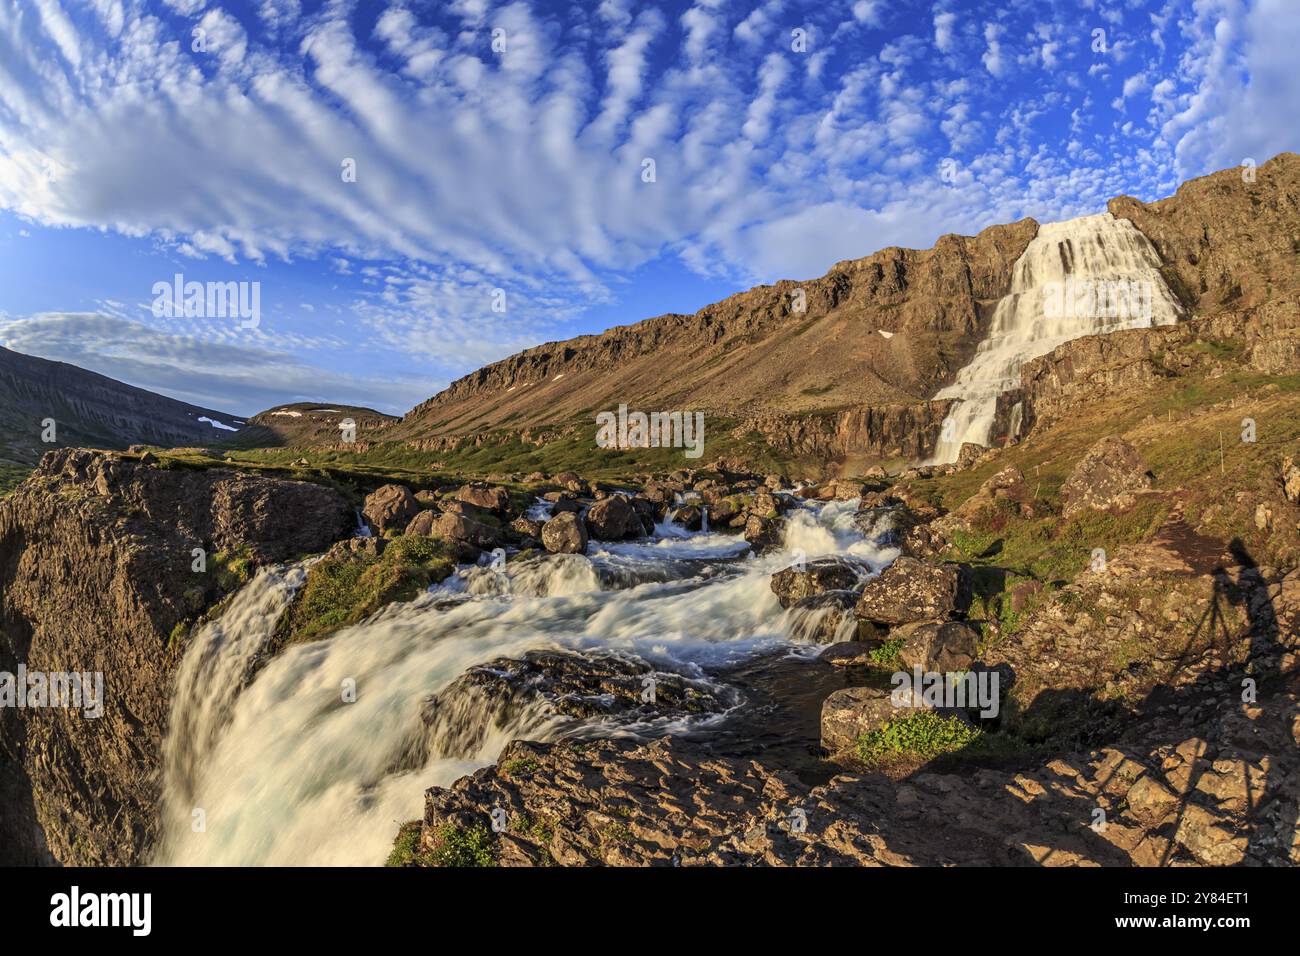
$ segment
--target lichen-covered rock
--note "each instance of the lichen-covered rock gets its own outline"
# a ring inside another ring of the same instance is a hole
[[[1061,490],[1064,514],[1068,516],[1086,508],[1101,509],[1130,506],[1134,501],[1136,492],[1147,490],[1153,485],[1147,465],[1133,445],[1122,438],[1109,436],[1096,443],[1074,468]]]
[[[654,668],[645,661],[629,655],[608,653],[584,654],[551,650],[526,652],[519,658],[501,658],[473,667],[427,701],[423,713],[427,744],[444,757],[468,758],[479,752],[487,735],[497,728],[511,726],[520,737],[545,727],[554,733],[558,725],[599,718],[634,723],[718,713],[735,704],[735,693],[714,683]]]
[[[756,553],[762,553],[780,547],[784,536],[784,518],[767,518],[751,513],[746,519],[744,527],[744,537]]]
[[[889,626],[924,621],[942,620],[965,613],[970,604],[971,596],[969,567],[957,564],[932,564],[908,557],[900,557],[888,568],[864,587],[855,610],[858,619],[875,624]]]
[[[923,622],[899,627],[888,632],[891,639],[901,638],[903,642],[898,656],[906,668],[920,667],[924,671],[949,673],[968,670],[979,653],[979,634],[962,622],[950,621],[946,622]]]

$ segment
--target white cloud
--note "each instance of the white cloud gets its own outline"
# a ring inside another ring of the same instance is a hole
[[[950,53],[954,48],[954,29],[957,19],[957,14],[950,12],[936,13],[933,19],[935,45],[941,52]]]
[[[403,411],[432,394],[438,384],[431,380],[362,379],[304,363],[292,353],[250,342],[221,342],[162,330],[103,313],[45,313],[0,324],[0,347],[69,363],[179,399],[245,416],[275,405],[297,401],[327,400]]]
[[[998,78],[1004,77],[1009,72],[1009,66],[1002,49],[1000,38],[1004,29],[998,24],[990,23],[985,26],[984,35],[986,42],[986,51],[982,57],[982,62],[989,73]]]

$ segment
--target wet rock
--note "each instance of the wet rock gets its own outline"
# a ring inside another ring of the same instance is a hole
[[[624,495],[613,494],[591,506],[585,517],[587,531],[590,537],[598,540],[613,541],[639,537],[644,534],[644,528],[635,508]]]
[[[751,513],[747,518],[744,528],[744,537],[756,553],[761,553],[781,547],[784,534],[784,518],[767,518]]]
[[[581,514],[582,504],[575,496],[567,492],[558,492],[545,494],[544,499],[552,503],[551,512],[553,516],[565,513]]]
[[[404,528],[421,509],[418,501],[406,486],[398,484],[389,484],[380,487],[366,497],[362,511],[363,516],[371,528],[377,533],[382,534],[392,528]]]
[[[965,613],[971,601],[970,574],[968,566],[949,563],[932,564],[908,557],[900,557],[888,568],[864,587],[855,610],[857,617],[870,623],[889,626],[929,620],[941,620]]]
[[[790,607],[791,627],[796,640],[817,643],[828,643],[836,640],[851,622],[856,628],[856,620],[853,611],[858,595],[852,590],[830,590],[822,593],[808,595],[797,600]]]
[[[620,654],[578,654],[569,651],[530,651],[517,658],[500,658],[472,668],[424,703],[425,745],[439,756],[462,758],[477,754],[489,732],[509,726],[520,736],[557,722],[572,724],[606,718],[622,724],[718,713],[735,703],[734,693],[719,686],[655,668],[639,658]]]
[[[691,531],[701,531],[703,520],[703,513],[700,507],[688,504],[676,508],[671,511],[668,519],[671,523],[679,525]]]
[[[890,639],[902,638],[904,642],[898,654],[906,668],[920,667],[924,671],[950,673],[969,669],[978,655],[979,635],[967,625],[959,622],[923,622],[899,627],[889,632]]]
[[[587,545],[588,537],[585,525],[575,512],[564,512],[553,517],[544,523],[542,530],[542,542],[547,551],[554,553],[585,553]]]
[[[852,590],[859,583],[861,574],[859,566],[845,560],[831,557],[806,562],[803,568],[788,567],[772,575],[770,585],[783,608],[788,608],[801,599],[833,590]]]
[[[1133,445],[1122,438],[1110,436],[1096,443],[1078,463],[1061,489],[1061,496],[1064,503],[1064,514],[1068,516],[1086,508],[1101,509],[1130,506],[1135,500],[1135,493],[1151,488],[1152,484],[1147,465]]]
[[[832,666],[849,668],[868,667],[874,664],[871,655],[874,648],[878,645],[874,642],[852,640],[833,643],[826,647],[818,656],[818,660]]]

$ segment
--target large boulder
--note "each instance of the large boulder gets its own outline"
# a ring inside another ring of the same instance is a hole
[[[783,608],[788,608],[801,599],[834,590],[849,590],[856,587],[860,579],[858,566],[839,558],[829,557],[806,562],[802,569],[793,566],[785,568],[771,576],[770,586]]]
[[[902,626],[890,632],[890,638],[901,638],[903,642],[898,656],[908,669],[919,667],[924,671],[951,673],[970,669],[978,654],[979,635],[967,625],[956,621],[943,622],[924,622]]]
[[[928,620],[942,620],[965,613],[971,601],[970,574],[968,566],[950,563],[932,564],[908,557],[900,557],[878,577],[867,583],[860,596],[855,612],[858,619],[879,625],[890,626]]]
[[[575,512],[563,512],[546,521],[542,528],[542,542],[547,551],[554,553],[584,553],[587,547],[588,535],[584,524]]]
[[[1127,507],[1135,501],[1135,493],[1151,488],[1152,483],[1147,464],[1132,444],[1117,436],[1109,436],[1096,443],[1074,468],[1061,490],[1066,517],[1087,508],[1102,510],[1113,507]]]
[[[615,541],[630,538],[639,537],[645,533],[642,522],[635,508],[624,495],[614,494],[597,502],[588,509],[585,519],[587,531],[590,537],[599,540]]]
[[[457,557],[463,560],[476,560],[480,551],[493,549],[502,545],[502,534],[497,528],[481,523],[466,515],[450,512],[421,511],[406,527],[405,534],[440,538],[456,546]]]
[[[456,500],[483,510],[504,514],[510,509],[510,498],[508,492],[503,488],[484,485],[465,484],[455,494]]]
[[[519,658],[500,658],[473,667],[425,702],[422,717],[430,738],[439,740],[445,756],[470,758],[481,750],[486,738],[506,726],[540,729],[548,725],[598,719],[632,722],[718,713],[735,704],[732,691],[711,681],[658,670],[643,660],[625,654],[601,653],[582,654],[556,650],[527,651]]]
[[[380,487],[366,497],[362,511],[363,516],[373,531],[382,534],[392,528],[404,528],[421,510],[420,503],[406,486],[398,484],[389,484]]]

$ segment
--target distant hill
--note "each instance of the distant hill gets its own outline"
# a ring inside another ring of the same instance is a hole
[[[71,446],[123,449],[135,443],[168,446],[213,444],[237,435],[244,423],[241,417],[169,398],[66,363],[39,358],[0,348],[0,465],[31,465],[52,448]],[[42,442],[43,420],[54,419],[56,442]]]
[[[224,443],[237,448],[256,448],[329,444],[340,441],[340,429],[345,419],[350,419],[357,427],[358,439],[365,440],[373,438],[377,430],[388,428],[401,419],[366,407],[341,404],[311,403],[302,402],[277,406],[258,413],[247,420],[247,424],[238,435],[232,436]]]

